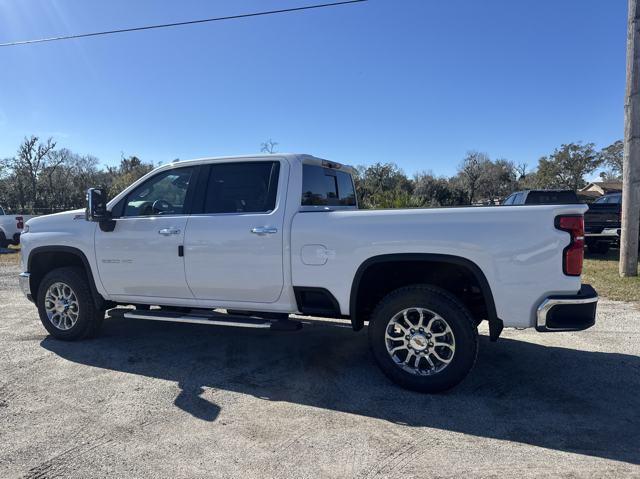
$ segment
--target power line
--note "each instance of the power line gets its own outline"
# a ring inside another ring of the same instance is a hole
[[[312,5],[307,6],[267,11],[203,19],[171,23],[128,28],[88,33],[45,38],[4,43],[0,43],[0,47],[4,47],[40,43],[89,37],[129,32],[165,28],[197,24],[211,22],[246,18],[307,10],[365,2],[368,0],[348,0],[336,2]]]

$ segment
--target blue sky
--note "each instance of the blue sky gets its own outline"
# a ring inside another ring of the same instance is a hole
[[[423,169],[450,176],[470,148],[531,165],[563,142],[594,141],[600,148],[622,137],[625,69],[626,0],[572,0],[531,2],[502,0],[371,0],[366,3],[298,13],[43,44],[0,48],[0,157],[12,156],[24,135],[54,136],[60,146],[97,156],[103,164],[116,164],[122,151],[152,162],[257,152],[262,141],[273,137],[281,151],[304,152],[351,164],[394,161],[410,174]],[[313,0],[194,0],[172,1],[0,0],[0,42],[226,15],[320,3]]]

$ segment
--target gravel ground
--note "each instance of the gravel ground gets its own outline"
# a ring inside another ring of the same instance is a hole
[[[505,331],[498,343],[489,343],[484,332],[477,366],[464,383],[447,394],[429,396],[404,391],[391,384],[375,366],[367,347],[366,332],[354,333],[341,322],[311,321],[301,332],[285,333],[116,319],[106,320],[100,338],[70,344],[48,338],[38,320],[35,308],[18,292],[15,264],[0,265],[0,478],[105,477],[285,477],[308,478],[339,477],[594,477],[617,476],[640,477],[640,312],[634,304],[601,301],[596,327],[581,333],[540,334],[530,331]]]

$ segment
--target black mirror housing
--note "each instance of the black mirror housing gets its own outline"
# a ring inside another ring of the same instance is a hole
[[[106,206],[107,203],[105,194],[103,190],[98,188],[89,188],[86,195],[87,201],[87,206],[85,212],[85,220],[93,222],[102,222],[110,219],[110,216]]]
[[[111,212],[107,210],[107,201],[105,191],[99,188],[91,188],[87,190],[87,206],[85,212],[85,220],[92,222],[98,222],[101,230],[105,232],[110,232],[115,229],[116,223],[112,218]]]

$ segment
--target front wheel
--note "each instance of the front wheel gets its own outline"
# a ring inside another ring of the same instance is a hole
[[[369,322],[369,342],[376,361],[384,373],[393,381],[405,388],[421,392],[435,393],[447,390],[461,382],[471,370],[476,360],[478,348],[478,336],[473,318],[464,305],[451,294],[439,288],[428,285],[417,285],[400,288],[385,296],[375,309]]]
[[[37,301],[38,311],[42,324],[53,337],[64,340],[75,340],[94,335],[99,328],[104,318],[104,312],[96,307],[83,269],[72,267],[64,267],[50,271],[43,279],[38,289]]]

